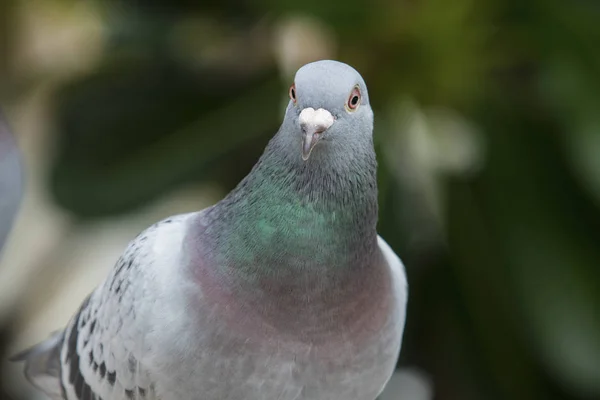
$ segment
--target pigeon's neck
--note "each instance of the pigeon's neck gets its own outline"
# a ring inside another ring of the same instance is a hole
[[[334,279],[370,265],[376,254],[377,192],[375,155],[371,144],[366,150],[351,157],[338,155],[335,163],[324,160],[325,151],[306,162],[301,160],[299,147],[294,157],[285,158],[276,138],[270,144],[254,169],[226,198],[208,211],[204,218],[204,237],[210,244],[206,249],[212,256],[212,265],[229,275],[233,273],[250,282],[272,277],[300,282],[318,277]]]

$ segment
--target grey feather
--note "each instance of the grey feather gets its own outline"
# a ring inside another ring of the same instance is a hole
[[[45,392],[54,399],[62,399],[64,394],[60,382],[60,374],[61,370],[60,357],[60,351],[64,341],[64,332],[60,331],[54,333],[50,338],[12,357],[10,360],[15,362],[22,361],[26,361],[25,371],[25,375],[32,384],[39,389]]]
[[[282,126],[251,173],[227,197],[214,206],[198,212],[169,218],[147,229],[131,242],[109,276],[87,299],[62,333],[18,358],[26,362],[26,373],[39,388],[54,396],[59,387],[65,400],[193,399],[206,400],[374,400],[394,371],[404,328],[408,290],[403,263],[376,233],[377,213],[376,161],[372,138],[373,116],[365,83],[352,67],[332,61],[322,61],[304,66],[296,75],[297,98],[289,102]],[[347,106],[355,88],[360,88],[362,99]]]

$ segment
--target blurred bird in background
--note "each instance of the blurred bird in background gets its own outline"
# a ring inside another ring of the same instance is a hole
[[[23,193],[23,174],[20,154],[14,138],[11,133],[7,122],[4,118],[3,114],[0,110],[0,261],[3,254],[3,250],[7,241],[19,208]],[[0,356],[5,354],[6,339],[10,333],[0,323]],[[3,384],[0,384],[0,396],[4,396]],[[2,374],[2,368],[0,363],[0,374]]]
[[[12,135],[1,111],[0,112],[0,256],[12,227],[15,218],[18,211],[23,192],[23,173],[20,159],[20,155],[14,138]]]

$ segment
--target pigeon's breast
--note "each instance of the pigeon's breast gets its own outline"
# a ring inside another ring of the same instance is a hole
[[[218,325],[233,337],[239,337],[253,345],[266,347],[271,343],[270,338],[277,338],[279,343],[299,343],[334,353],[344,349],[346,336],[359,346],[377,336],[394,313],[395,303],[392,272],[377,259],[368,265],[353,269],[333,271],[324,267],[319,271],[299,272],[284,270],[247,280],[239,280],[236,276],[209,265],[196,265],[194,276],[200,290],[190,293],[189,304],[195,304],[198,327]]]
[[[394,295],[394,277],[388,270],[373,268],[371,278],[362,280],[352,279],[347,289],[319,299],[326,302],[312,303],[306,299],[299,303],[294,295],[286,297],[285,292],[278,292],[278,299],[270,299],[271,293],[247,297],[244,287],[220,287],[215,276],[206,276],[203,282],[208,285],[195,294],[188,293],[186,302],[194,310],[188,322],[195,328],[184,330],[195,334],[160,346],[167,359],[178,361],[166,365],[174,379],[164,383],[157,388],[164,400],[185,398],[206,400],[311,399],[369,400],[375,398],[388,380],[396,364],[402,333],[401,303]],[[197,396],[190,393],[203,393]]]
[[[179,361],[168,366],[172,380],[163,382],[157,389],[164,400],[176,399],[229,400],[255,400],[270,399],[293,400],[302,399],[309,400],[375,400],[394,370],[400,345],[402,325],[393,307],[383,326],[367,338],[358,339],[340,330],[336,339],[332,335],[329,342],[314,343],[290,340],[289,337],[276,335],[266,336],[259,340],[244,337],[224,324],[213,321],[198,335],[194,346],[180,351],[178,357],[170,357]]]

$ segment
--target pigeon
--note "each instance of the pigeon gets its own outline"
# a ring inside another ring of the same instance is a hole
[[[22,198],[23,192],[23,185],[22,168],[18,151],[14,139],[11,134],[1,112],[0,113],[0,255],[12,226]]]
[[[378,215],[376,173],[377,165],[373,142],[373,115],[365,82],[355,69],[338,61],[324,60],[305,65],[296,72],[282,125],[250,173],[223,200],[204,210],[170,217],[148,228],[130,243],[105,281],[85,300],[64,331],[13,358],[25,361],[25,373],[31,383],[55,399],[80,400],[178,399],[217,400],[374,400],[382,391],[397,364],[405,323],[408,287],[403,263],[376,231]]]

